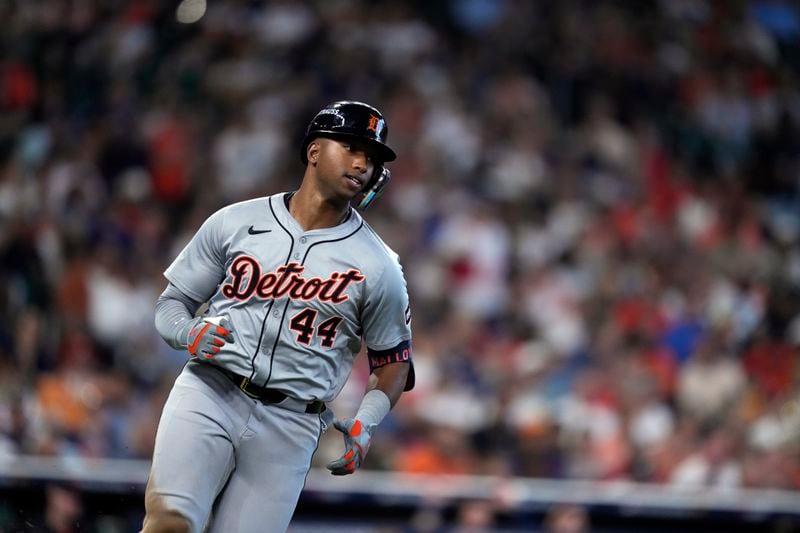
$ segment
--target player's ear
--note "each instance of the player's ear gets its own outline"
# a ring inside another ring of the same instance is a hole
[[[315,165],[319,157],[320,149],[320,143],[315,139],[310,142],[307,148],[307,158],[310,164]]]

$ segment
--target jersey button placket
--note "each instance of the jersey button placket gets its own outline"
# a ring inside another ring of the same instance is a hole
[[[294,260],[298,261],[302,258],[303,247],[301,246],[296,251],[293,256]],[[304,236],[303,236],[299,238],[299,242],[302,246],[306,244],[308,240],[308,238]]]
[[[280,329],[280,324],[281,310],[276,303],[271,313],[274,320],[266,320],[266,328],[260,349],[263,354],[270,355],[272,351],[276,337],[279,333]]]

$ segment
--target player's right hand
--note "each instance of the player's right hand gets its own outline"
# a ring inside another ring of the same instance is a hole
[[[226,343],[234,343],[233,328],[228,318],[219,316],[221,317],[197,317],[188,323],[187,349],[191,356],[206,359],[210,359],[214,357]]]

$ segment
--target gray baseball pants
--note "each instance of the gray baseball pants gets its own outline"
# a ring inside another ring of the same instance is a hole
[[[322,425],[320,415],[290,410],[278,404],[268,405],[246,395],[220,371],[198,361],[190,361],[177,378],[163,410],[158,428],[148,490],[158,495],[165,508],[178,512],[189,520],[193,532],[272,532],[285,532],[294,511],[320,437]]]

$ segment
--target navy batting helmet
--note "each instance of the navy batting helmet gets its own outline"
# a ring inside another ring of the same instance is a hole
[[[304,164],[308,164],[307,153],[308,146],[315,137],[322,136],[338,138],[357,138],[367,141],[374,147],[377,160],[372,177],[365,187],[358,208],[364,209],[379,197],[391,176],[389,170],[384,167],[383,163],[397,159],[395,152],[387,146],[388,127],[382,114],[375,108],[365,103],[354,101],[338,101],[328,105],[318,112],[308,126],[301,147],[301,159]]]
[[[376,153],[380,162],[394,161],[397,154],[386,145],[388,133],[388,127],[382,114],[375,108],[365,103],[354,101],[338,101],[328,105],[318,112],[307,127],[306,132],[301,148],[301,158],[304,164],[307,163],[307,148],[312,139],[318,136],[347,137],[355,137],[369,141],[377,149]]]

